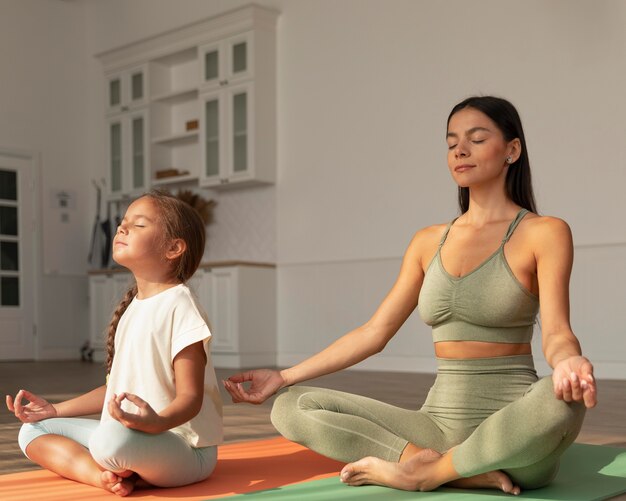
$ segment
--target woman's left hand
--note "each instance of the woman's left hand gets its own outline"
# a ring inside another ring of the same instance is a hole
[[[156,413],[148,403],[136,395],[128,393],[122,393],[118,395],[114,395],[108,403],[108,409],[110,416],[128,428],[149,433],[159,433],[168,428],[163,428],[163,418]],[[138,408],[139,412],[135,414],[124,411],[121,407],[121,403],[125,400],[128,400]]]
[[[567,402],[583,402],[587,408],[591,408],[595,406],[597,402],[597,392],[595,380],[593,376],[593,367],[590,361],[586,358],[582,356],[571,356],[561,361],[555,366],[552,378],[556,397]]]

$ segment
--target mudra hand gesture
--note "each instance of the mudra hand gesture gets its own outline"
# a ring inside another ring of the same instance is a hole
[[[567,402],[583,402],[587,408],[591,408],[595,406],[597,402],[597,392],[595,380],[593,376],[593,367],[590,361],[584,356],[572,356],[562,360],[555,366],[552,378],[556,397]]]
[[[38,422],[44,419],[52,418],[57,416],[57,412],[54,406],[46,400],[26,390],[20,390],[13,399],[10,395],[6,395],[6,403],[7,407],[18,419],[24,423]],[[23,399],[28,400],[28,404],[23,405]]]
[[[258,369],[234,375],[223,381],[224,386],[231,396],[233,403],[247,402],[253,404],[260,404],[287,384],[278,370]],[[251,382],[250,386],[246,389],[242,383]]]

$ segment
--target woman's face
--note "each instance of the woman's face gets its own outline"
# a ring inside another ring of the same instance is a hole
[[[511,163],[515,162],[519,155],[519,140],[506,141],[500,129],[487,115],[473,108],[464,108],[452,116],[449,122],[447,134],[448,154],[448,164],[452,177],[459,186],[468,187],[480,185],[500,180],[503,184],[508,168],[507,157],[511,156]]]

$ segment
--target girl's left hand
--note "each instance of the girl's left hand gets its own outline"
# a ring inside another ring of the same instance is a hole
[[[108,403],[108,410],[110,415],[116,420],[128,428],[149,433],[159,433],[168,428],[163,428],[163,418],[156,413],[148,403],[136,395],[128,393],[122,393],[118,395],[114,395]],[[130,413],[125,411],[121,408],[121,404],[125,399],[133,403],[140,411],[136,414]]]
[[[593,367],[590,361],[586,358],[582,356],[572,356],[561,361],[555,366],[552,378],[556,397],[567,402],[583,402],[587,408],[591,408],[595,406],[597,402],[597,392],[595,380],[593,376]]]

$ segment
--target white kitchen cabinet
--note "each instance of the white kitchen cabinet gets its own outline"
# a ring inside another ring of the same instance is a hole
[[[212,334],[211,349],[214,366],[226,368],[240,368],[260,366],[274,366],[276,361],[276,272],[274,267],[255,265],[235,265],[200,268],[188,283],[208,316]],[[96,349],[95,360],[103,360],[105,356],[106,333],[113,311],[130,285],[132,274],[118,273],[92,274],[89,281],[90,299],[91,345]]]
[[[96,274],[90,275],[89,280],[90,320],[90,344],[95,349],[94,358],[99,361],[105,360],[106,356],[105,350],[109,324],[110,324],[113,313],[131,284],[132,280],[132,274],[124,272],[104,274]]]
[[[200,185],[206,187],[226,186],[231,184],[256,183],[263,182],[270,183],[274,181],[274,162],[270,158],[274,158],[273,151],[269,151],[267,145],[273,140],[267,137],[267,133],[261,126],[257,127],[258,120],[255,109],[256,96],[254,82],[249,82],[202,94],[201,99],[203,111],[202,146],[202,174],[200,178]]]
[[[108,74],[106,75],[107,88],[107,101],[106,108],[108,114],[118,113],[132,110],[145,105],[147,101],[148,91],[147,65],[143,64],[133,68]]]
[[[107,97],[106,115],[109,125],[109,199],[118,199],[135,196],[153,186],[172,188],[181,185],[211,188],[243,187],[249,185],[275,182],[276,158],[276,30],[277,12],[255,5],[251,5],[98,55],[104,66]],[[143,154],[132,158],[144,161],[142,170],[127,160],[128,129],[122,117],[144,109]],[[139,172],[143,177],[138,185],[131,183],[139,180]]]
[[[107,120],[108,142],[108,186],[109,196],[112,200],[137,196],[146,191],[149,186],[149,167],[150,163],[149,156],[148,139],[149,133],[148,112],[145,108],[137,110],[110,116]]]
[[[256,55],[254,48],[254,33],[250,31],[204,45],[199,48],[202,87],[207,90],[239,83],[254,78],[254,60]]]
[[[211,352],[215,367],[232,368],[240,368],[262,366],[275,366],[276,359],[276,273],[274,268],[251,266],[229,266],[199,270],[194,279],[198,280],[197,294],[203,307],[208,315],[212,330]]]

